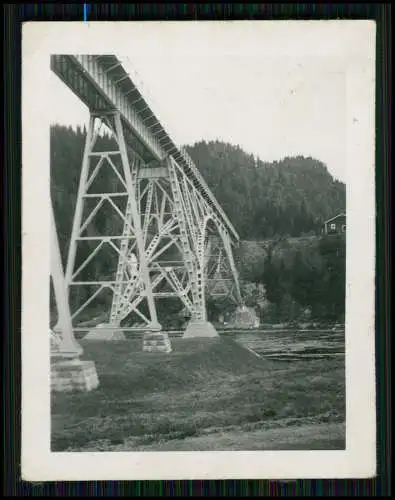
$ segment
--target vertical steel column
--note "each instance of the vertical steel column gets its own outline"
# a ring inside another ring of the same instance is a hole
[[[193,319],[197,319],[200,321],[207,321],[207,315],[205,299],[205,280],[204,271],[200,264],[196,271],[196,279],[197,299],[195,307],[195,314]]]
[[[201,232],[200,238],[198,241],[197,255],[196,278],[197,302],[197,309],[198,309],[196,317],[199,321],[207,321],[206,298],[206,284],[205,280],[206,276],[205,267],[205,239],[206,225],[204,222],[200,228]]]
[[[132,179],[132,175],[129,163],[121,118],[119,111],[115,116],[115,126],[118,139],[125,179],[130,197],[130,205],[136,240],[139,256],[140,271],[144,282],[146,295],[150,312],[151,326],[155,329],[161,329],[157,317],[156,309],[153,295],[152,288],[144,246],[144,242],[141,225],[140,214],[138,210],[135,192],[135,187]]]
[[[50,230],[51,246],[51,275],[55,296],[58,314],[58,322],[57,327],[61,333],[61,340],[57,350],[58,355],[64,357],[69,357],[73,358],[78,357],[83,353],[83,349],[77,342],[74,337],[73,332],[69,306],[67,285],[64,278],[58,239],[52,203],[51,204],[51,226]]]
[[[83,214],[84,202],[84,196],[89,173],[90,159],[90,154],[93,146],[92,141],[94,130],[95,117],[92,114],[90,117],[85,146],[81,171],[78,191],[75,212],[73,220],[72,232],[70,242],[66,271],[65,276],[66,286],[68,287],[72,279],[75,261],[77,246],[77,242]]]
[[[118,262],[116,277],[117,284],[116,282],[112,303],[110,315],[110,324],[115,324],[119,323],[118,316],[118,312],[122,299],[122,295],[125,289],[123,282],[125,278],[125,270],[128,259],[129,237],[132,231],[132,204],[136,194],[136,181],[138,165],[137,164],[137,160],[133,157],[132,172],[132,181],[133,191],[129,193],[128,199],[125,212],[125,220],[123,230],[123,237],[126,238],[121,240],[120,249],[120,254]]]
[[[188,226],[183,208],[182,197],[183,196],[178,179],[175,165],[173,163],[174,160],[170,156],[167,161],[169,176],[172,191],[175,213],[175,218],[177,219],[180,230],[180,238],[182,246],[184,262],[188,272],[190,281],[193,301],[192,320],[199,320],[204,321],[206,317],[206,311],[204,301],[204,297],[201,293],[201,273],[199,269],[200,265],[193,254],[190,244],[190,239],[188,233]]]

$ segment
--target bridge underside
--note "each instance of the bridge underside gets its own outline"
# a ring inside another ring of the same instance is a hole
[[[212,208],[172,157],[168,157],[149,166],[126,144],[124,126],[118,112],[110,113],[94,113],[90,120],[81,172],[81,178],[66,273],[66,280],[70,295],[70,302],[76,306],[72,314],[74,329],[78,329],[81,318],[87,319],[92,312],[103,310],[109,314],[100,314],[100,323],[104,323],[111,329],[127,328],[146,330],[160,330],[161,299],[167,299],[165,307],[168,314],[170,298],[174,299],[183,315],[190,320],[185,336],[216,334],[207,320],[206,301],[208,297],[240,304],[241,299],[229,235],[223,226],[219,224]],[[102,125],[111,133],[112,143],[104,151],[99,145],[99,132]]]
[[[206,302],[208,298],[242,304],[237,275],[231,246],[239,241],[237,234],[186,151],[175,145],[117,58],[113,56],[78,56],[58,55],[51,58],[51,68],[59,77],[89,108],[91,113],[84,152],[65,277],[72,313],[73,330],[83,329],[83,322],[97,317],[110,330],[130,329],[156,331],[162,330],[161,315],[170,313],[169,299],[173,299],[184,316],[189,319],[185,336],[217,334],[207,319]],[[104,147],[100,132],[103,126],[111,136],[111,142]]]

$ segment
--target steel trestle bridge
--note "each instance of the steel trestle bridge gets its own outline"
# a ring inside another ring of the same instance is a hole
[[[207,296],[230,298],[236,306],[243,304],[232,249],[239,243],[239,236],[207,185],[199,171],[185,149],[175,144],[118,58],[113,55],[52,55],[51,69],[91,111],[80,172],[80,177],[64,281],[65,292],[70,303],[73,294],[79,297],[78,307],[71,313],[71,328],[75,331],[84,315],[101,294],[111,294],[107,323],[110,329],[126,326],[147,331],[161,331],[157,310],[158,299],[173,297],[179,299],[190,317],[185,336],[195,336],[206,329],[215,330],[207,320],[206,301]],[[112,148],[105,147],[99,137],[103,128],[111,134]],[[98,234],[98,223],[94,227],[95,217],[102,212],[102,233]],[[100,268],[100,256],[105,255],[106,269]]]

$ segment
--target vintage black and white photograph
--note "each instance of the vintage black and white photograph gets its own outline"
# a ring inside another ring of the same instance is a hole
[[[358,344],[350,362],[345,363],[350,344],[358,341],[358,317],[350,322],[351,308],[360,303],[364,331],[360,331],[361,370],[373,370],[373,331],[365,319],[374,320],[374,282],[364,291],[351,281],[362,277],[362,283],[373,278],[371,247],[374,233],[370,221],[374,211],[374,138],[358,153],[368,164],[355,164],[361,137],[374,133],[374,27],[367,23],[358,36],[358,25],[328,29],[315,23],[256,23],[253,30],[244,23],[169,23],[125,23],[112,40],[95,42],[101,30],[81,26],[73,42],[70,27],[49,33],[57,43],[46,46],[40,64],[47,70],[42,123],[48,156],[40,196],[47,197],[47,247],[46,280],[35,286],[44,290],[46,330],[39,334],[47,339],[46,361],[49,453],[78,457],[81,452],[167,452],[162,459],[174,452],[256,452],[285,451],[344,452],[349,451],[349,380],[358,357]],[[364,76],[371,87],[359,89],[361,78],[350,78],[350,68]],[[354,149],[351,145],[361,123],[366,128]],[[366,428],[367,448],[374,447],[374,432]],[[374,385],[365,385],[370,395],[374,415]],[[358,189],[358,166],[365,183]],[[364,294],[368,305],[354,296]],[[352,56],[344,55],[347,42]],[[41,30],[34,31],[36,44]]]

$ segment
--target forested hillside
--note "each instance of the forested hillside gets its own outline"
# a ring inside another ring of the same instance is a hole
[[[277,162],[265,163],[248,154],[238,147],[216,141],[217,142],[199,142],[187,148],[190,154],[221,205],[238,231],[242,239],[258,240],[280,235],[299,236],[305,233],[319,231],[322,221],[345,209],[345,185],[334,180],[324,164],[314,159],[301,157],[287,158]]]
[[[270,241],[260,242],[243,241],[235,254],[245,298],[257,311],[265,321],[288,321],[302,319],[314,319],[344,322],[345,305],[346,239],[344,233],[339,235],[303,237],[297,238],[277,238]]]
[[[275,318],[296,316],[307,309],[316,317],[341,318],[344,313],[344,267],[345,263],[344,238],[329,241],[319,236],[323,221],[345,209],[345,185],[333,179],[324,164],[312,158],[294,157],[271,163],[265,163],[245,152],[239,147],[217,141],[211,142],[202,141],[186,148],[222,207],[240,235],[242,242],[236,257],[245,293],[252,306],[258,308],[261,314]],[[86,134],[84,130],[56,125],[51,127],[51,192],[62,254],[65,262],[77,194],[80,170]],[[111,140],[107,135],[99,139],[106,150],[111,148]],[[111,224],[111,220],[97,220],[99,225]],[[96,271],[100,274],[105,267],[104,262]],[[297,244],[289,244],[292,236]]]

